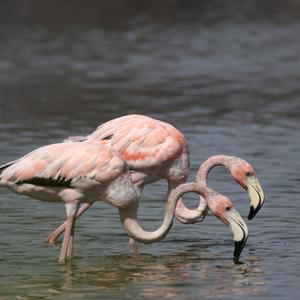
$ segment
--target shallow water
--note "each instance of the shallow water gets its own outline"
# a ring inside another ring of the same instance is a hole
[[[243,266],[232,264],[233,243],[229,230],[210,214],[202,224],[183,225],[176,221],[166,239],[160,243],[139,246],[139,255],[130,255],[125,234],[121,227],[116,209],[98,202],[76,224],[75,260],[65,265],[58,265],[59,246],[50,248],[44,241],[47,236],[65,217],[63,204],[43,203],[0,189],[0,299],[150,299],[154,298],[191,299],[271,299],[279,298],[296,299],[300,291],[299,286],[300,222],[298,214],[300,207],[299,197],[300,81],[300,43],[297,37],[300,30],[300,23],[295,21],[280,23],[264,21],[224,22],[212,24],[202,24],[193,18],[175,22],[163,22],[142,17],[129,21],[124,28],[109,28],[93,25],[56,28],[8,23],[0,28],[0,161],[4,162],[14,159],[39,146],[60,141],[70,135],[90,133],[100,123],[121,115],[141,113],[170,122],[183,132],[189,141],[191,156],[191,181],[201,162],[210,155],[223,153],[242,157],[254,165],[268,200],[255,219],[247,223],[251,234],[242,255]],[[165,203],[166,183],[158,182],[146,188],[140,207],[140,221],[146,229],[155,229],[161,222]],[[247,195],[221,167],[210,173],[209,185],[231,198],[246,220],[249,208]],[[186,202],[195,205],[195,198],[189,195]]]

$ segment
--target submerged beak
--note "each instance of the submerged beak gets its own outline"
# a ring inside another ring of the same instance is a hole
[[[264,202],[264,194],[261,186],[258,180],[255,176],[248,176],[247,179],[247,188],[251,204],[249,213],[248,218],[250,221],[255,216],[262,206]]]
[[[239,258],[248,238],[248,229],[246,224],[242,218],[237,211],[233,208],[232,208],[226,212],[226,218],[228,222],[231,232],[232,232],[235,244],[234,257],[233,255],[234,262],[235,264],[239,264]]]

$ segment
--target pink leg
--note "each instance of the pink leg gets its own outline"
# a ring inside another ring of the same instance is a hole
[[[69,257],[73,256],[74,242],[74,236],[75,224],[74,222],[72,230],[70,234],[69,242],[67,248],[67,257]]]
[[[60,253],[59,260],[60,263],[64,263],[66,259],[67,258],[73,255],[73,244],[74,230],[76,215],[79,205],[80,204],[74,203],[68,203],[64,206],[66,206],[67,214],[67,218],[65,232],[63,242]]]
[[[60,253],[59,260],[60,263],[64,263],[67,257],[68,248],[70,247],[69,242],[70,244],[70,237],[71,233],[75,218],[74,216],[71,216],[67,218],[66,224],[66,228],[63,242]]]
[[[66,221],[62,224],[48,236],[47,241],[50,245],[55,245],[57,240],[62,233],[64,232],[66,227],[67,221]],[[84,203],[80,208],[77,213],[76,218],[77,220],[92,204],[90,203]]]

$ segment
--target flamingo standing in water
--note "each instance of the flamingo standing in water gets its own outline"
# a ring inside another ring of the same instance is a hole
[[[188,144],[183,134],[170,124],[142,115],[128,115],[107,122],[101,125],[92,133],[85,137],[72,137],[65,141],[80,141],[84,143],[102,143],[108,145],[119,152],[129,166],[133,182],[141,191],[145,185],[161,179],[166,179],[168,183],[168,195],[175,188],[187,180],[189,173],[189,153]],[[197,175],[197,182],[207,186],[207,178],[208,174],[213,167],[221,165],[228,169],[233,178],[249,193],[250,203],[250,211],[247,219],[252,219],[260,209],[264,201],[264,194],[253,167],[246,161],[236,157],[221,155],[209,157],[201,166]],[[182,223],[194,223],[203,220],[208,210],[208,204],[200,197],[199,206],[195,209],[189,209],[185,205],[181,197],[178,202],[175,213],[176,218]],[[66,224],[63,224],[50,234],[47,240],[50,244],[54,244],[60,235],[64,230]],[[90,207],[91,203],[85,203],[78,211],[77,218]]]
[[[120,154],[111,148],[101,144],[83,143],[74,142],[70,143],[62,143],[49,145],[38,149],[13,162],[0,166],[0,186],[6,187],[17,193],[45,201],[62,201],[65,205],[67,217],[65,234],[58,261],[63,262],[73,254],[73,246],[75,219],[80,203],[92,203],[98,200],[104,201],[118,208],[122,225],[130,237],[142,243],[149,243],[161,240],[165,237],[171,227],[176,205],[183,194],[189,192],[194,192],[199,194],[204,198],[212,212],[223,222],[229,225],[234,237],[235,242],[234,261],[237,262],[248,237],[248,230],[245,223],[234,207],[233,203],[227,198],[202,185],[195,183],[187,183],[177,186],[169,195],[162,225],[157,230],[150,232],[143,230],[137,222],[137,213],[140,190],[133,183],[126,162],[121,158]]]

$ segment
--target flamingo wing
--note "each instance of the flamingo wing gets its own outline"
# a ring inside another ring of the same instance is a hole
[[[15,161],[11,161],[4,164],[0,166],[0,174],[1,174],[3,170],[7,168],[18,161],[19,160],[13,160]]]
[[[72,143],[60,143],[42,147],[28,154],[22,158],[4,168],[0,176],[1,180],[12,183],[19,184],[27,183],[40,186],[63,187],[72,187],[73,183],[82,180],[88,179],[100,182],[108,181],[116,177],[126,169],[126,163],[120,158],[118,154],[111,149],[102,145],[96,144]]]
[[[188,154],[188,145],[183,135],[175,128],[169,124],[141,115],[128,115],[107,122],[101,125],[92,133],[86,137],[80,137],[80,141],[102,142],[100,143],[106,144],[118,151],[132,169],[137,169],[146,168],[159,166],[178,157],[183,154]],[[79,140],[77,136],[75,140]]]

